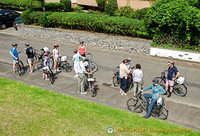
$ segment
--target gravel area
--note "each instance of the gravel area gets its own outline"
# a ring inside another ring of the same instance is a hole
[[[84,41],[87,46],[110,49],[115,50],[121,50],[126,51],[131,53],[142,54],[150,54],[150,48],[151,40],[142,39],[123,36],[107,34],[97,33],[84,31],[74,30],[68,30],[53,28],[45,28],[36,26],[20,25],[19,26],[19,32],[22,36],[27,37],[31,37],[48,40],[65,42],[69,42],[78,44],[80,41]]]

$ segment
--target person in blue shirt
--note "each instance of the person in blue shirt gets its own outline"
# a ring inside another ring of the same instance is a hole
[[[151,94],[147,93],[143,94],[143,95],[148,103],[150,103],[148,107],[148,111],[147,113],[143,118],[147,119],[148,118],[150,117],[151,113],[153,107],[157,101],[160,95],[163,95],[167,92],[159,85],[159,81],[155,79],[152,80],[153,84],[153,85],[150,86],[140,91],[142,91],[142,92],[152,89],[153,93]],[[151,102],[150,102],[149,98],[152,98]]]
[[[18,58],[17,45],[18,47],[17,43],[14,43],[12,44],[13,48],[9,51],[11,56],[12,56],[13,60],[13,74],[16,70],[15,67],[16,61],[17,63]]]
[[[173,65],[176,64],[172,61],[169,61],[168,64],[169,65],[167,78],[165,88],[166,91],[168,91],[168,86],[170,86],[170,91],[168,95],[168,97],[170,97],[173,90],[174,82],[175,79],[178,78],[178,77],[180,74],[177,69],[176,66]]]
[[[44,61],[43,63],[44,67],[48,67],[49,69],[50,64],[50,60],[48,56],[48,53],[46,51],[44,54],[45,57],[44,58],[43,57]],[[43,79],[44,79],[48,80],[47,74],[43,72]]]
[[[78,77],[78,72],[80,65],[80,59],[81,55],[79,54],[77,49],[76,49],[73,51],[74,53],[72,60],[73,62],[74,60],[74,70],[76,74],[74,77]]]

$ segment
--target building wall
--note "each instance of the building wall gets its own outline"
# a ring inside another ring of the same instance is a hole
[[[133,8],[134,9],[140,9],[144,8],[149,7],[151,6],[151,2],[149,1],[135,0],[117,0],[118,5],[119,9],[120,7],[129,6]]]
[[[45,0],[45,2],[60,2],[60,0]]]
[[[84,5],[89,6],[98,7],[96,0],[77,0],[77,4],[80,5]]]

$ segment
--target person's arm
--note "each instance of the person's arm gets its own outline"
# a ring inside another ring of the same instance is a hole
[[[46,65],[47,60],[45,59],[43,63],[44,65],[45,67]]]
[[[74,57],[73,55],[72,61],[74,61]]]
[[[171,79],[173,80],[177,79],[180,74],[177,69],[176,66],[174,71],[176,74],[174,78]]]
[[[163,95],[167,92],[160,86],[159,85],[159,89],[160,91],[158,96],[159,98],[159,95]]]
[[[11,53],[13,52],[9,51],[11,56],[15,58],[16,60],[17,58]]]
[[[148,90],[152,89],[152,85],[142,90],[143,92]]]

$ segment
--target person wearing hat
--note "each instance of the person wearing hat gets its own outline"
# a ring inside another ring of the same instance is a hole
[[[31,45],[29,43],[25,43],[26,49],[25,47],[25,52],[28,58],[29,70],[30,70],[29,73],[33,73],[35,68],[34,57],[33,48],[29,46]]]
[[[127,95],[125,92],[125,91],[127,87],[127,80],[128,74],[132,71],[129,70],[127,66],[128,66],[129,60],[128,59],[124,59],[120,65],[120,69],[119,67],[120,71],[119,69],[120,75],[120,80],[121,78],[120,87],[120,94],[123,95]]]
[[[81,55],[79,54],[77,49],[76,49],[73,51],[74,53],[72,60],[74,63],[74,70],[76,74],[74,77],[78,77],[78,71],[80,63],[80,59]]]
[[[79,50],[79,54],[84,57],[86,57],[85,52],[86,54],[86,48],[84,44],[84,41],[81,41],[80,43]]]
[[[58,50],[59,45],[58,44],[54,44],[53,54],[54,64],[54,72],[56,72],[58,67],[59,58],[61,55]]]
[[[159,81],[157,79],[153,79],[153,81],[152,79],[153,85],[150,86],[140,91],[142,91],[142,92],[152,89],[153,94],[152,92],[152,94],[147,93],[143,94],[144,97],[149,104],[148,109],[148,111],[146,115],[142,117],[146,119],[150,117],[152,109],[155,104],[160,96],[161,95],[163,95],[167,92],[159,85]],[[152,98],[151,103],[149,99],[149,98]]]
[[[169,67],[167,71],[168,71],[167,78],[165,86],[165,90],[168,91],[168,86],[170,86],[170,91],[167,97],[171,97],[171,94],[173,90],[174,82],[175,79],[178,78],[178,77],[180,74],[177,69],[176,66],[173,65],[176,64],[172,61],[169,61],[168,63]]]
[[[85,94],[88,92],[85,92],[85,87],[86,79],[86,75],[84,74],[94,74],[91,72],[87,72],[86,68],[85,67],[86,58],[85,57],[81,57],[80,66],[78,72],[78,79],[79,77],[78,84],[78,92],[81,92],[81,94]]]
[[[13,47],[9,52],[13,59],[13,72],[14,74],[16,70],[15,65],[18,59],[18,55],[17,48],[18,44],[17,43],[13,43],[12,46]]]

